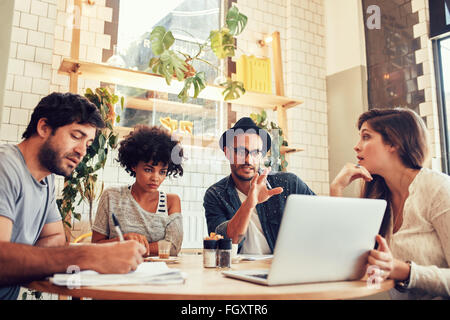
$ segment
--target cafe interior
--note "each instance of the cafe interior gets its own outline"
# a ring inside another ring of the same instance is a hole
[[[41,99],[53,92],[92,93],[103,97],[102,113],[111,123],[103,137],[104,144],[88,164],[97,171],[78,178],[81,187],[71,199],[68,195],[68,178],[56,176],[56,191],[59,206],[71,200],[74,210],[61,210],[68,245],[82,245],[91,242],[92,227],[101,193],[109,187],[131,185],[134,180],[118,162],[118,144],[139,124],[162,127],[178,139],[184,151],[183,176],[166,178],[159,190],[176,195],[181,199],[183,230],[182,248],[178,258],[196,257],[196,264],[189,263],[186,281],[198,271],[212,281],[221,274],[204,268],[204,241],[208,234],[203,203],[206,189],[230,174],[230,164],[218,144],[222,133],[244,117],[250,117],[260,128],[265,126],[272,136],[272,149],[261,161],[273,170],[295,173],[319,196],[330,196],[330,183],[345,164],[358,162],[354,149],[359,137],[357,121],[360,114],[374,108],[406,107],[413,110],[424,120],[430,139],[430,159],[425,166],[446,174],[450,174],[450,2],[446,0],[170,0],[162,1],[128,0],[13,0],[0,2],[0,142],[7,144],[18,144],[34,110]],[[304,291],[288,285],[281,296],[267,288],[251,284],[239,294],[233,292],[233,286],[240,280],[228,279],[217,299],[348,299],[358,298],[390,299],[386,292],[393,284],[387,283],[378,290],[362,292],[336,288],[336,294],[327,295],[328,289]],[[78,294],[68,291],[51,290],[40,283],[21,288],[19,299],[152,299],[152,290],[136,286],[131,297],[119,290],[106,292],[86,289]],[[157,287],[164,293],[155,299],[169,299],[181,292],[188,299],[204,299],[206,294],[195,288],[184,289],[178,284]],[[164,55],[170,51],[169,63],[188,62],[188,70],[162,68]],[[357,181],[344,191],[343,197],[358,198],[361,186]],[[181,265],[167,263],[170,268]]]

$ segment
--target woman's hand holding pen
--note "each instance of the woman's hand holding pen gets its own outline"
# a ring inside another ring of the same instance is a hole
[[[134,240],[140,243],[146,248],[146,252],[144,255],[144,256],[148,256],[150,253],[150,247],[148,241],[145,236],[142,235],[137,233],[126,233],[123,235],[125,240]]]

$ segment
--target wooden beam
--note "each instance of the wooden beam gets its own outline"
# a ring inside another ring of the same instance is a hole
[[[74,3],[73,19],[72,28],[71,54],[71,58],[77,60],[79,59],[80,43],[80,32],[82,12],[82,0],[75,0]],[[78,73],[73,71],[70,75],[69,91],[72,93],[78,93]]]
[[[283,96],[284,96],[284,87],[283,72],[282,59],[281,50],[280,33],[277,31],[272,34],[272,41],[273,59],[274,69],[275,83],[276,91],[276,95]]]
[[[276,95],[280,96],[284,96],[284,83],[283,76],[282,57],[281,50],[280,33],[277,31],[272,34],[272,40],[273,60],[275,81]],[[287,141],[288,134],[287,119],[286,109],[284,105],[278,105],[276,109],[277,110],[278,124],[283,130],[284,136]]]
[[[80,29],[81,25],[82,9],[82,1],[80,0],[75,0],[74,3],[74,9],[73,16],[74,16],[72,28],[72,32],[71,53],[71,58],[74,59],[78,60],[79,58],[80,44]]]

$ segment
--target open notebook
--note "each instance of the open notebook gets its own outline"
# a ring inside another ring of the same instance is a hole
[[[178,269],[168,268],[165,262],[145,262],[140,264],[136,270],[127,274],[101,274],[92,270],[87,270],[75,273],[55,274],[48,279],[54,284],[60,286],[66,286],[73,289],[83,286],[125,285],[132,284],[177,284],[184,283],[186,276],[187,275]]]

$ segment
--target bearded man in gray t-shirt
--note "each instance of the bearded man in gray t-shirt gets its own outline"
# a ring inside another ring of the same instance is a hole
[[[0,241],[4,241],[32,245],[42,247],[56,247],[65,245],[65,236],[60,214],[56,205],[55,192],[54,174],[62,175],[66,177],[70,176],[73,171],[85,155],[88,147],[93,142],[96,135],[96,130],[105,126],[97,107],[81,96],[69,93],[54,93],[42,99],[33,112],[30,123],[23,135],[24,140],[17,145],[0,145],[0,223]],[[18,286],[0,287],[0,299],[16,299],[19,291]]]

